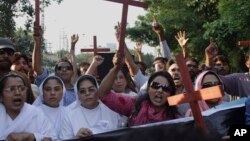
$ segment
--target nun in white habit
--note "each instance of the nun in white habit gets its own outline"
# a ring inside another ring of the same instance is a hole
[[[0,83],[0,140],[35,140],[39,141],[43,139],[46,140],[56,139],[55,134],[53,129],[50,123],[43,113],[37,108],[25,102],[27,94],[27,85],[22,77],[12,72],[1,78]]]
[[[75,85],[75,93],[76,91],[78,97],[76,101],[67,107],[68,109],[67,116],[64,116],[64,117],[61,129],[60,135],[59,135],[61,139],[68,139],[86,137],[91,135],[109,131],[117,129],[119,127],[120,115],[110,109],[100,101],[97,94],[98,88],[98,84],[96,80],[93,76],[89,75],[82,75],[77,81]]]
[[[38,107],[48,118],[53,127],[57,134],[57,138],[59,138],[59,134],[61,127],[62,119],[64,115],[65,117],[66,112],[64,107],[63,106],[63,97],[65,93],[65,89],[63,81],[58,77],[56,76],[48,76],[42,83],[39,88],[40,94],[34,102],[33,105]]]

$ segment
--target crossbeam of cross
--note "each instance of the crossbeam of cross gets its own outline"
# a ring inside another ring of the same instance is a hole
[[[195,91],[194,91],[190,75],[187,68],[183,54],[180,54],[176,56],[176,60],[180,70],[182,78],[183,78],[183,82],[186,92],[187,93],[179,94],[178,94],[174,96],[168,97],[168,104],[171,106],[189,102],[192,112],[194,119],[197,125],[205,132],[207,132],[207,130],[205,124],[205,123],[201,114],[201,111],[199,107],[198,101],[201,100],[206,100],[218,98],[222,97],[222,93],[221,88],[220,86],[216,86],[199,90]]]
[[[124,57],[124,53],[125,37],[126,26],[127,22],[128,8],[129,5],[140,7],[146,8],[149,6],[146,3],[132,0],[105,0],[108,1],[119,3],[122,3],[123,5],[122,15],[120,31],[119,45],[118,52],[119,56]]]

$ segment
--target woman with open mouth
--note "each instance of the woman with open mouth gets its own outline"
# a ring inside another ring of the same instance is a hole
[[[2,77],[0,81],[0,136],[0,140],[25,140],[29,141],[46,139],[48,140],[55,139],[55,133],[50,124],[45,116],[40,110],[33,106],[26,103],[26,99],[28,86],[22,77],[11,71],[10,73]]]

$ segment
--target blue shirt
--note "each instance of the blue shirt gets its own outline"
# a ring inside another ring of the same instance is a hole
[[[246,120],[246,124],[249,125],[250,125],[250,97],[249,95],[245,103],[246,109],[245,116]]]

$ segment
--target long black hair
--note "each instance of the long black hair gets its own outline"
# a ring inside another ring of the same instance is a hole
[[[164,71],[159,71],[154,73],[149,77],[149,79],[147,85],[147,91],[143,93],[137,98],[135,106],[135,110],[132,115],[133,116],[137,115],[141,108],[141,106],[142,102],[146,100],[151,103],[148,92],[150,87],[150,85],[155,78],[159,76],[161,76],[167,79],[169,83],[170,89],[171,87],[170,92],[170,96],[171,96],[175,95],[175,91],[176,91],[174,82],[171,76],[168,72]],[[169,106],[168,102],[166,102],[166,113],[167,115],[171,115],[174,118],[178,118],[175,116],[179,114],[176,106]]]

